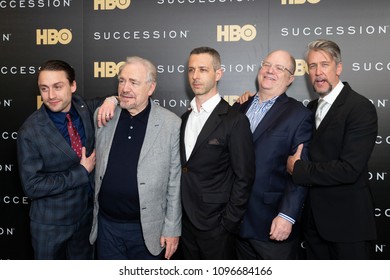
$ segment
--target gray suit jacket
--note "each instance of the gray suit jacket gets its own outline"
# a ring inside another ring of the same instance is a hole
[[[148,100],[152,104],[145,136],[138,163],[137,174],[139,197],[140,201],[141,221],[144,239],[147,247],[151,254],[156,255],[162,251],[160,244],[160,236],[172,237],[181,235],[181,209],[180,184],[181,170],[179,148],[179,133],[181,122],[180,118],[173,113],[153,103],[153,100]],[[98,198],[100,189],[105,173],[111,147],[121,110],[119,106],[115,109],[115,117],[104,127],[95,129],[96,143],[95,189],[93,225],[90,236],[90,241],[92,245],[97,237],[97,231],[98,223],[97,218],[99,209]]]

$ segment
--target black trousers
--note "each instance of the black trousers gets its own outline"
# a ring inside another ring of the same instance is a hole
[[[223,260],[236,259],[235,246],[235,235],[229,232],[221,225],[215,229],[204,231],[197,229],[185,215],[183,215],[182,224],[182,235],[180,241],[180,257],[186,260]]]
[[[298,240],[296,240],[279,242],[275,241],[262,241],[251,239],[246,239],[238,238],[237,243],[237,253],[238,259],[243,260],[286,260],[297,259]]]
[[[345,242],[331,242],[323,239],[319,233],[315,224],[311,210],[307,214],[309,215],[307,222],[304,226],[303,231],[303,235],[305,242],[305,244],[307,259],[314,260],[366,260],[370,259],[370,249],[371,241]]]

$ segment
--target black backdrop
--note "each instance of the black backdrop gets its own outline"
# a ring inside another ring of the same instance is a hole
[[[390,259],[390,191],[388,184],[390,137],[389,127],[385,122],[390,121],[388,91],[390,80],[390,36],[390,2],[386,0],[367,1],[363,0],[145,0],[14,0],[8,1],[0,0],[0,229],[0,259],[32,259],[32,251],[29,238],[28,208],[30,203],[21,190],[16,159],[17,130],[22,123],[40,104],[39,94],[36,83],[36,75],[39,65],[47,59],[63,59],[73,65],[76,71],[79,92],[86,97],[101,96],[116,92],[116,69],[126,56],[135,55],[146,57],[157,65],[159,75],[157,89],[153,97],[157,103],[180,115],[186,110],[193,95],[187,87],[185,66],[190,49],[204,45],[214,47],[220,52],[225,72],[219,86],[220,93],[231,103],[246,90],[255,91],[255,80],[260,61],[271,50],[282,48],[288,50],[296,57],[298,64],[295,81],[287,93],[305,104],[315,97],[307,83],[307,70],[303,55],[307,43],[315,39],[324,38],[336,41],[342,49],[344,70],[341,79],[349,82],[354,89],[369,98],[376,107],[379,117],[379,132],[369,171],[373,194],[376,205],[375,213],[379,236],[372,249],[374,259]]]

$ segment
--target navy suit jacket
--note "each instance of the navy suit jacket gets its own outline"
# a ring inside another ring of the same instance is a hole
[[[31,199],[30,216],[32,221],[49,225],[71,225],[77,223],[87,211],[88,205],[88,200],[94,180],[93,173],[89,174],[84,167],[80,164],[80,160],[65,139],[58,130],[48,115],[45,106],[42,107],[30,115],[18,131],[17,147],[18,151],[18,165],[22,186],[26,196]],[[72,105],[77,111],[82,121],[86,136],[86,143],[87,157],[94,150],[94,131],[91,110],[99,104],[86,104],[79,95],[74,94],[72,98]]]
[[[240,236],[244,238],[259,240],[264,241],[269,241],[269,233],[272,220],[277,216],[279,212],[289,216],[297,221],[299,219],[308,188],[293,183],[291,176],[287,172],[286,165],[288,156],[294,154],[299,144],[304,143],[305,148],[303,150],[302,157],[307,159],[308,151],[308,146],[311,140],[314,119],[312,112],[295,99],[289,97],[284,93],[277,98],[274,104],[261,121],[253,133],[253,138],[256,161],[256,175],[248,205],[240,231]],[[251,97],[247,102],[241,105],[237,103],[233,106],[240,109],[240,111],[245,112],[249,109],[254,97]],[[293,231],[290,235],[289,239],[295,238],[297,233],[297,227],[293,225]]]
[[[198,137],[193,150],[188,160],[186,158],[184,141],[186,124],[191,111],[187,111],[182,117],[180,149],[182,166],[181,186],[182,190],[182,205],[190,221],[200,230],[211,230],[222,226],[229,232],[237,233],[241,221],[245,211],[254,177],[254,155],[252,137],[248,120],[245,115],[233,110],[225,100],[221,100],[208,118]]]
[[[353,242],[365,240],[372,240],[376,238],[376,228],[374,218],[374,207],[369,185],[368,162],[374,147],[378,131],[377,114],[374,105],[366,98],[352,90],[348,83],[344,83],[344,87],[334,102],[318,128],[314,133],[310,153],[311,162],[303,160],[295,163],[293,174],[293,178],[295,182],[309,186],[307,202],[304,213],[311,211],[319,233],[325,240],[333,242]],[[308,108],[315,112],[317,108],[318,100],[314,100],[308,104]],[[309,215],[304,215],[304,222]]]

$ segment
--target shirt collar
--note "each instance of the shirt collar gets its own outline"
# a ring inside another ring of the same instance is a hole
[[[47,112],[47,113],[54,123],[61,124],[63,124],[67,122],[66,119],[66,115],[69,113],[70,113],[72,121],[78,118],[78,114],[74,107],[72,105],[69,111],[69,112],[54,112],[49,109],[46,106],[45,108]]]
[[[146,108],[134,116],[131,116],[131,115],[128,110],[124,109],[122,109],[121,115],[124,117],[130,117],[134,119],[135,118],[143,123],[147,123],[148,121],[149,116],[151,109],[151,102],[153,102],[150,98],[148,101],[148,105],[145,107]]]
[[[221,99],[221,96],[217,93],[202,104],[199,112],[198,112],[195,98],[193,98],[190,104],[193,111],[198,113],[203,110],[204,111],[207,113],[208,113],[212,112],[219,103]]]
[[[336,98],[337,98],[344,86],[344,84],[339,80],[338,84],[335,87],[332,91],[323,98],[321,98],[327,102],[327,103],[332,104],[333,104]]]
[[[275,103],[276,100],[280,95],[275,96],[270,99],[265,101],[261,101],[259,95],[260,94],[256,94],[254,97],[254,98],[253,102],[264,103]]]

